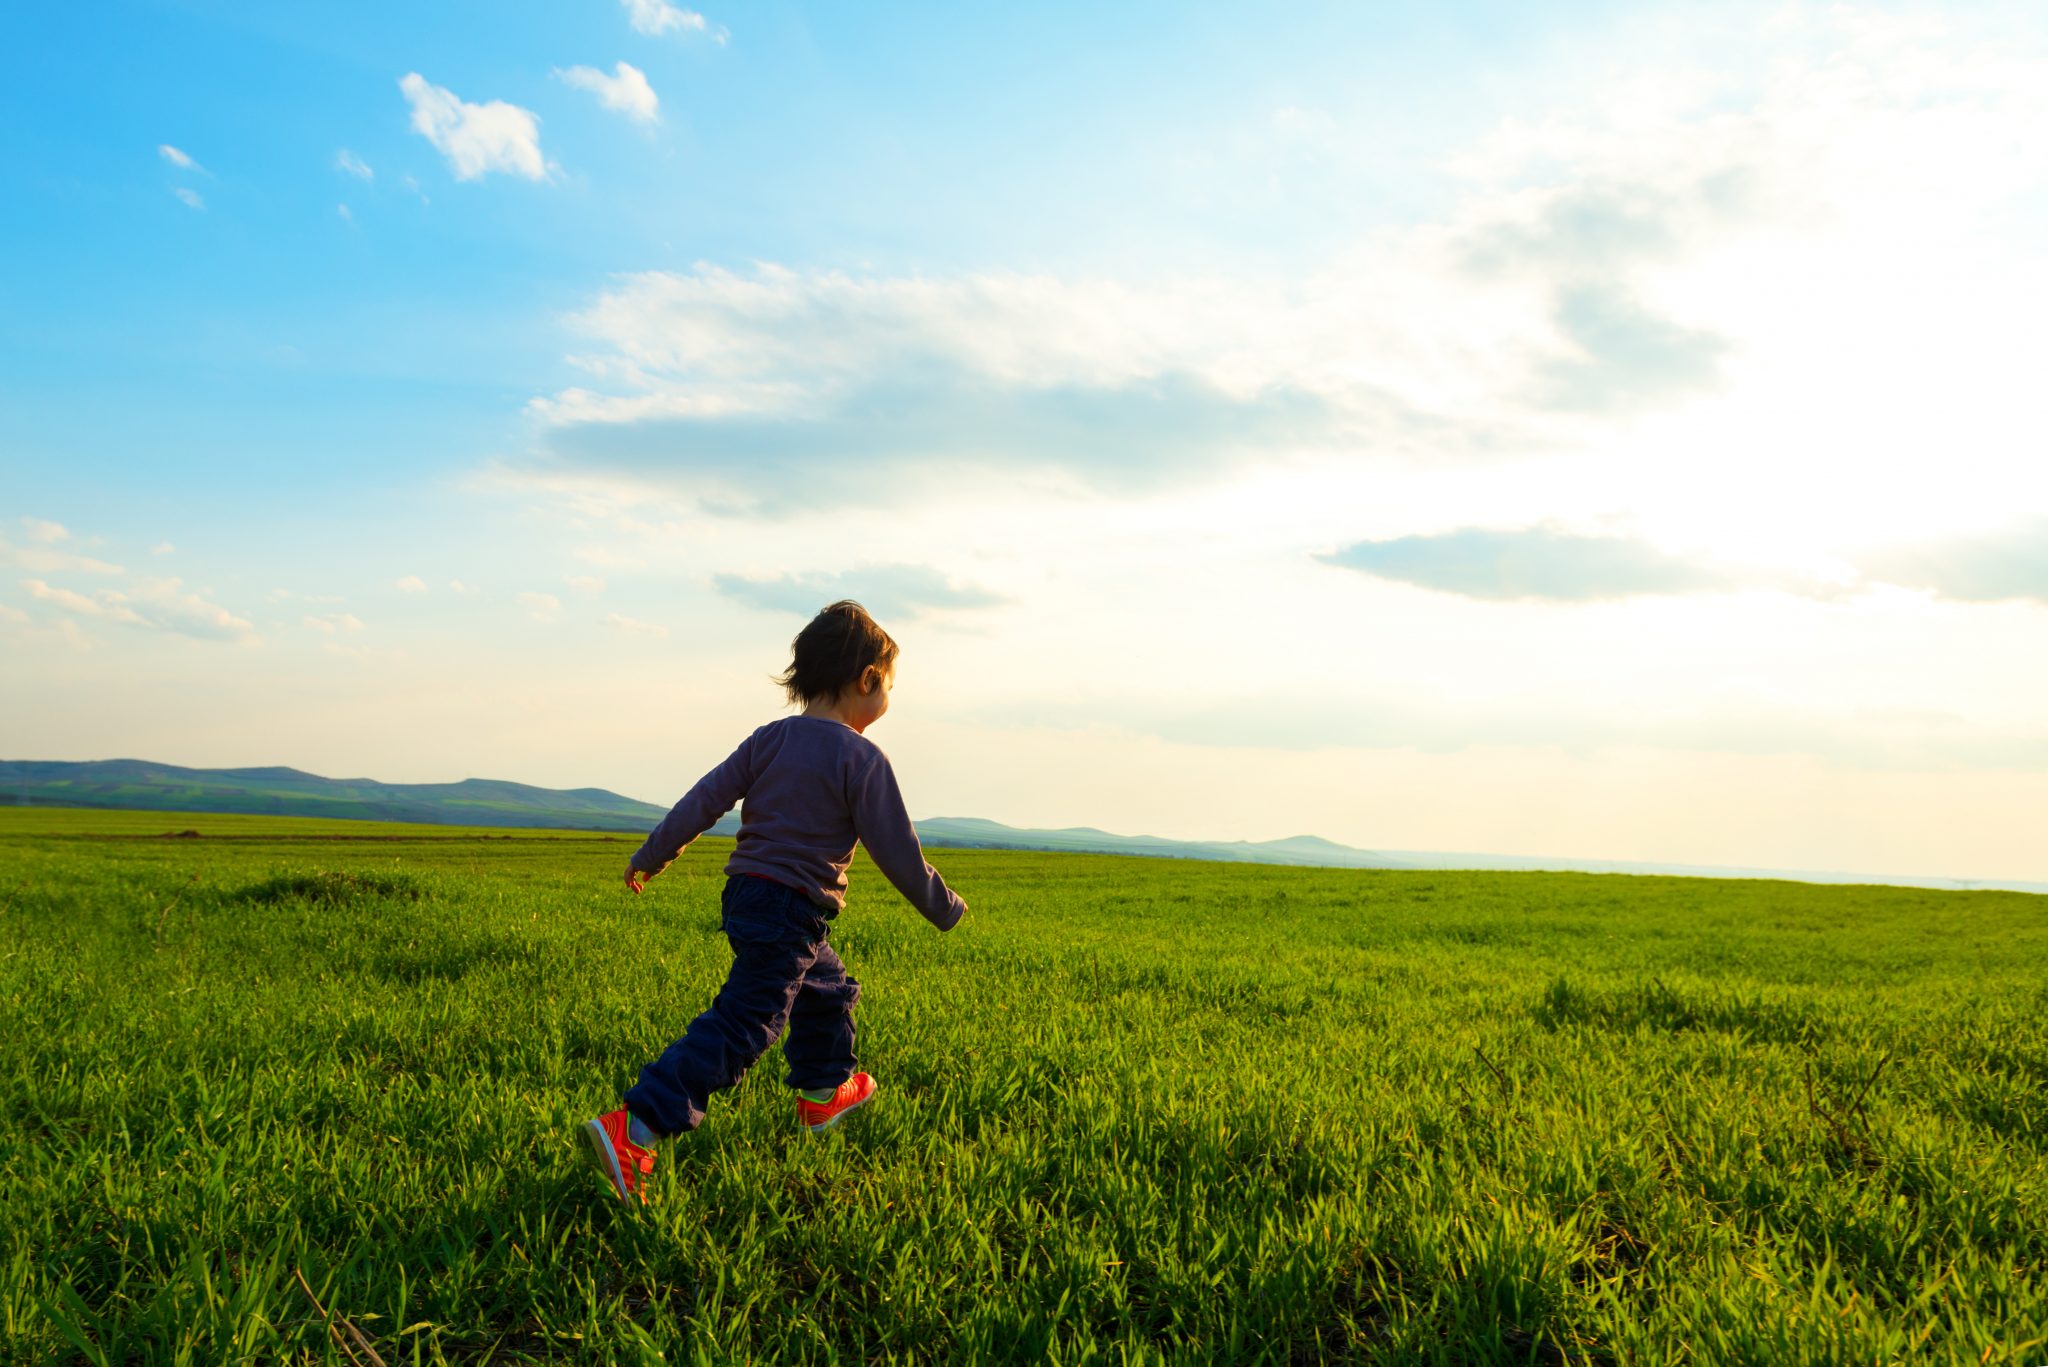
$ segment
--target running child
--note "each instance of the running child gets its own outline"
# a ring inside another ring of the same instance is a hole
[[[699,1126],[712,1093],[734,1086],[786,1029],[787,1083],[796,1093],[799,1121],[813,1134],[829,1129],[877,1094],[873,1078],[855,1069],[853,1010],[861,991],[827,940],[828,923],[842,908],[856,839],[894,886],[942,932],[958,924],[968,907],[926,861],[886,755],[862,733],[888,710],[898,646],[859,604],[848,600],[826,607],[793,640],[793,662],[777,680],[803,712],[763,725],[686,794],[653,831],[625,869],[625,885],[635,894],[732,806],[744,798],[736,846],[725,866],[721,924],[735,956],[728,978],[713,1002],[658,1059],[644,1066],[623,1107],[585,1123],[584,1131],[600,1166],[622,1200],[639,1196],[655,1161],[655,1142]]]

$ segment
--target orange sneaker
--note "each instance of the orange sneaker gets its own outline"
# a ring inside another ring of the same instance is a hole
[[[839,1086],[828,1101],[820,1103],[798,1096],[799,1119],[812,1134],[821,1133],[835,1126],[844,1115],[864,1105],[875,1096],[877,1088],[871,1076],[863,1071],[853,1075]]]
[[[623,1107],[584,1123],[583,1130],[598,1165],[622,1201],[646,1200],[642,1183],[652,1171],[656,1157],[654,1150],[633,1143],[629,1133],[630,1115]]]

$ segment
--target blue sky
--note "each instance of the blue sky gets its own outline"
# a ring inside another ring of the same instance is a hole
[[[1317,832],[1352,844],[2048,878],[2018,813],[2048,798],[2048,488],[2033,405],[2048,223],[2048,40],[2026,6],[1657,5],[844,7],[582,4],[45,7],[20,17],[0,93],[13,176],[0,231],[0,754],[298,765],[416,781],[478,774],[668,798],[776,704],[761,685],[812,596],[866,596],[906,641],[903,705],[886,723],[917,812],[1227,838]]]

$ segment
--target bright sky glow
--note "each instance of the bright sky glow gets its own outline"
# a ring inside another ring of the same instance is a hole
[[[0,755],[295,766],[409,782],[485,775],[669,800],[778,706],[768,678],[807,613],[842,593],[866,600],[905,646],[895,710],[875,734],[897,759],[914,812],[1213,839],[1316,833],[1355,845],[2048,880],[2048,434],[2035,393],[2048,351],[2048,22],[2035,5],[1792,5],[1120,6],[686,9],[663,0],[593,0],[507,16],[499,5],[44,8],[24,14],[0,91],[13,177],[0,243]]]

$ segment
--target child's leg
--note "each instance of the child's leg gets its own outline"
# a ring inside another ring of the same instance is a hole
[[[724,901],[724,928],[735,956],[727,979],[710,1008],[692,1021],[685,1035],[641,1071],[638,1083],[624,1096],[628,1110],[658,1134],[673,1134],[695,1129],[702,1122],[710,1094],[736,1084],[780,1035],[823,940],[814,936],[815,912],[793,906],[790,899],[803,903],[802,895],[753,878],[737,877],[729,883]]]
[[[788,1064],[787,1085],[800,1090],[828,1090],[836,1087],[854,1072],[858,1064],[854,1053],[855,1029],[852,1011],[860,996],[860,987],[829,944],[819,941],[812,964],[799,987],[792,1006],[784,1052]]]

